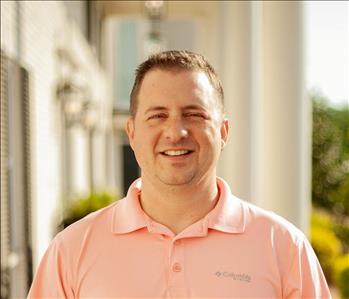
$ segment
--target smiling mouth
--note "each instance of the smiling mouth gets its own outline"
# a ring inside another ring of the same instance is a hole
[[[179,156],[188,155],[194,151],[188,150],[169,150],[167,151],[161,152],[162,155],[167,156]]]

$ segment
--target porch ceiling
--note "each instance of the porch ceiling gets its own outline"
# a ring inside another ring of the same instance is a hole
[[[219,2],[215,1],[165,1],[165,15],[168,17],[188,16],[207,17],[216,11],[217,11]],[[144,12],[144,1],[95,1],[96,5],[102,12],[105,17],[109,17],[115,15],[142,15]]]

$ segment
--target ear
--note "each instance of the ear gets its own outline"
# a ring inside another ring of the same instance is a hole
[[[226,119],[223,119],[220,130],[221,138],[221,150],[223,150],[226,145],[228,139],[229,127],[229,120],[225,118]]]
[[[132,117],[129,117],[127,120],[125,127],[125,130],[128,136],[129,142],[132,148],[133,148],[133,143],[135,127],[134,120]]]

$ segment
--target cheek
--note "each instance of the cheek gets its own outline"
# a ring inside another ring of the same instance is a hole
[[[140,130],[139,129],[135,135],[134,144],[137,149],[135,150],[140,153],[145,153],[153,150],[156,144],[157,139],[159,134],[157,134],[155,130],[143,129]]]
[[[210,151],[214,156],[219,156],[219,155],[221,151],[221,139],[220,130],[216,128],[210,128],[207,132],[206,137],[207,135],[206,142],[207,140],[207,144],[206,144]]]
[[[205,136],[205,137],[207,140],[207,142],[213,145],[213,144],[220,143],[221,136],[220,135],[220,130],[215,127],[208,127],[204,130]]]

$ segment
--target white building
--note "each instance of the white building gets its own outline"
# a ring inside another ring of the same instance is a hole
[[[64,202],[77,194],[89,193],[91,189],[107,188],[106,140],[110,130],[111,103],[107,95],[105,72],[101,66],[98,55],[98,11],[93,5],[86,2],[44,1],[1,1],[1,8],[1,218],[1,296],[5,298],[25,297],[31,274],[56,231],[56,227]]]
[[[231,120],[230,141],[220,161],[219,174],[229,182],[236,195],[279,213],[307,232],[310,200],[311,126],[311,104],[305,97],[303,71],[303,3],[296,1],[281,2],[215,1],[145,1],[1,1],[1,272],[1,296],[5,298],[24,297],[33,272],[53,236],[64,204],[75,196],[97,190],[115,190],[122,195],[131,180],[139,173],[123,130],[134,67],[155,49],[187,49],[204,54],[217,69],[223,81],[227,117]]]

